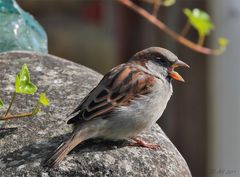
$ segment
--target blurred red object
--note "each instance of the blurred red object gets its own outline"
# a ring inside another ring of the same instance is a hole
[[[103,12],[103,3],[99,1],[93,1],[95,2],[87,3],[80,9],[81,14],[81,17],[85,18],[84,19],[84,20],[89,21],[96,23],[98,23],[98,24],[102,22]]]

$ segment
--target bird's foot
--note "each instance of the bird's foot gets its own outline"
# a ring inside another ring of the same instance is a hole
[[[148,143],[141,139],[137,138],[130,138],[136,142],[130,144],[130,146],[137,146],[153,149],[158,149],[156,148],[160,147],[160,145],[151,143]]]

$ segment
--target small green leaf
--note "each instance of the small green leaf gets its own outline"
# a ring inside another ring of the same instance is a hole
[[[226,48],[229,43],[229,40],[223,37],[220,37],[218,40],[218,42],[221,48]]]
[[[205,12],[201,10],[196,8],[191,11],[190,9],[186,8],[183,10],[184,14],[188,17],[188,20],[193,27],[197,30],[200,36],[204,36],[209,34],[214,28],[214,25],[210,18],[210,16]]]
[[[45,106],[48,106],[49,105],[49,101],[48,98],[47,98],[45,93],[41,93],[40,95],[39,102]]]
[[[37,108],[33,110],[32,115],[33,116],[37,115],[40,110],[40,108],[38,106]]]
[[[3,101],[0,99],[0,107],[1,109],[4,105]]]
[[[16,75],[15,88],[16,93],[29,94],[33,94],[37,91],[37,87],[32,83],[31,84],[30,77],[30,76],[28,68],[26,64],[25,63],[22,67],[21,71]]]
[[[168,7],[173,5],[174,3],[175,5],[176,0],[165,0],[162,2],[163,6],[164,6]]]

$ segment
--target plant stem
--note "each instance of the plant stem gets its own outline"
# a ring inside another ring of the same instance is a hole
[[[223,53],[223,50],[221,49],[213,49],[205,47],[202,46],[195,43],[180,35],[172,30],[166,25],[161,21],[155,17],[147,11],[141,7],[129,0],[116,0],[120,3],[126,6],[134,11],[143,17],[149,22],[151,23],[164,32],[174,39],[180,43],[193,50],[200,53],[208,55],[219,55]]]
[[[8,114],[11,108],[16,97],[16,93],[15,90],[11,99],[11,101],[7,110],[5,114],[4,113],[5,118]]]
[[[41,101],[38,101],[35,107],[32,112],[32,114],[33,116],[37,114],[39,110],[40,102]]]
[[[198,45],[199,45],[203,46],[205,39],[205,35],[199,35],[198,41]]]
[[[0,120],[4,121],[7,120],[19,118],[29,117],[33,116],[37,114],[39,110],[40,102],[38,101],[32,112],[25,113],[21,113],[14,115],[8,114],[4,114],[4,115],[0,117]]]
[[[183,29],[180,33],[180,35],[185,36],[186,36],[189,31],[191,26],[189,22],[190,21],[187,21]]]
[[[161,3],[161,0],[158,1],[160,2],[155,1],[153,4],[153,11],[152,12],[153,16],[157,17],[160,7]]]
[[[0,116],[0,120],[4,121],[7,120],[18,118],[20,118],[29,117],[33,115],[33,112],[29,112],[31,113],[22,113],[15,115],[9,115],[9,113],[6,117],[5,115],[1,117]]]

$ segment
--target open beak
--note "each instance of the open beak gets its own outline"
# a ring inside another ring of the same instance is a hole
[[[168,72],[170,77],[176,80],[180,81],[185,82],[181,75],[179,74],[175,71],[174,70],[175,68],[180,67],[185,67],[189,68],[191,67],[182,61],[181,60],[177,60],[172,66],[168,68]]]

